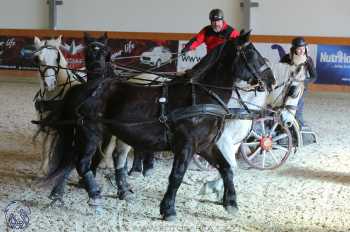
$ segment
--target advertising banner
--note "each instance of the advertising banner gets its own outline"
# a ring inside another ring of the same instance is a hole
[[[34,50],[33,42],[33,38],[27,37],[14,37],[0,36],[0,68],[7,69],[14,69],[18,68],[25,69],[35,69],[33,62],[29,58]]]
[[[328,45],[319,45],[317,55],[317,68],[318,78],[316,83],[323,84],[350,85],[350,46]]]
[[[172,40],[138,40],[116,39],[109,39],[109,45],[112,51],[112,55],[111,58],[114,64],[119,64],[125,66],[129,68],[136,68],[142,70],[146,70],[158,72],[176,72],[176,60],[178,48],[178,41]]]
[[[205,56],[206,54],[206,47],[203,43],[202,45],[198,47],[194,50],[186,53],[183,55],[178,57],[177,70],[180,72],[182,72],[186,70],[191,68],[201,60],[201,58]],[[179,54],[183,48],[188,41],[180,40],[179,42],[179,46],[178,50]]]
[[[34,37],[21,37],[18,36],[14,37],[0,37],[0,68],[7,69],[13,69],[36,70],[37,68],[35,63],[33,59],[33,55],[36,50],[34,46]],[[81,39],[71,38],[62,38],[62,44],[60,47],[61,51],[68,63],[68,68],[77,69],[84,67],[84,47]],[[42,37],[39,39],[44,40],[49,39]]]

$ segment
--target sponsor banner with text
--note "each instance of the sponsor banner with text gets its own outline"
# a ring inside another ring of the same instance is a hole
[[[188,52],[183,55],[178,57],[177,70],[178,72],[182,72],[186,70],[191,68],[200,61],[200,59],[206,55],[206,47],[204,44],[194,49],[196,50],[190,51]],[[179,40],[179,46],[178,51],[180,54],[180,52],[188,41]]]
[[[176,72],[176,59],[178,47],[178,41],[174,40],[138,40],[116,39],[109,39],[109,45],[112,51],[111,58],[114,64],[118,64],[132,68],[136,68],[141,70],[145,70],[159,72]]]
[[[319,45],[317,55],[317,68],[318,78],[316,83],[323,84],[350,85],[350,46],[328,45]]]

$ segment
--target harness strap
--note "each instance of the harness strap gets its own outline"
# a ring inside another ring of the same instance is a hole
[[[195,90],[195,85],[191,85],[192,93],[192,105],[196,105],[196,90],[195,92],[196,88]]]
[[[242,98],[238,90],[237,89],[236,87],[235,91],[238,97],[238,99],[237,99],[239,102],[244,108],[248,113],[252,113],[251,112],[245,103],[242,99]]]
[[[184,107],[176,109],[169,113],[169,118],[172,122],[176,122],[182,119],[199,116],[206,115],[218,117],[224,117],[228,115],[228,111],[227,111],[220,106],[215,104],[201,104],[199,105],[194,105],[186,107]]]
[[[159,122],[160,122],[165,125],[166,128],[169,129],[169,125],[167,123],[168,119],[166,113],[166,105],[168,101],[168,87],[167,85],[163,85],[162,88],[162,95],[159,99],[160,107],[161,113],[160,111]]]
[[[192,83],[192,85],[196,85],[198,86],[206,92],[212,97],[216,100],[217,100],[220,105],[226,112],[227,113],[229,113],[229,110],[226,104],[215,92],[210,89],[205,87],[198,83],[199,84]]]

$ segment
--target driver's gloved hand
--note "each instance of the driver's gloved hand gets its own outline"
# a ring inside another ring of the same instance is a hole
[[[180,53],[182,55],[183,55],[191,50],[190,49],[188,46],[186,46],[183,48],[182,49]]]

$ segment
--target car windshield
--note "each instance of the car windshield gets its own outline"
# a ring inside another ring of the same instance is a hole
[[[150,51],[154,52],[158,52],[161,51],[161,47],[155,47]]]

